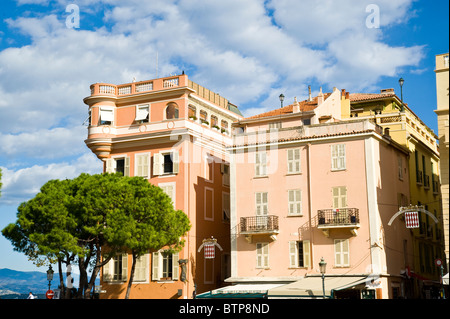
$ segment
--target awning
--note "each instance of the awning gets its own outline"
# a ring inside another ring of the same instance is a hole
[[[448,273],[442,277],[443,283],[445,285],[449,285],[449,273]]]
[[[323,297],[323,293],[322,276],[315,276],[313,277],[306,277],[295,282],[278,287],[270,289],[267,294],[268,298],[319,298]],[[343,290],[364,283],[369,280],[367,276],[342,276],[338,277],[325,277],[325,296],[328,298],[332,296],[332,291]]]
[[[279,283],[277,284],[239,284],[225,287],[214,290],[197,295],[196,298],[202,298],[206,299],[217,298],[265,298],[269,289],[271,289],[285,285]]]

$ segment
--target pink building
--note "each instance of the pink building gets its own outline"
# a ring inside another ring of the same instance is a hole
[[[163,248],[155,252],[151,252],[139,258],[133,283],[130,298],[192,298],[194,291],[198,293],[221,287],[230,270],[230,247],[229,202],[230,195],[229,156],[225,148],[232,145],[231,123],[242,118],[238,109],[225,98],[189,80],[186,74],[170,77],[118,85],[103,83],[91,84],[91,95],[83,100],[89,107],[89,125],[86,145],[103,161],[105,172],[121,172],[127,176],[141,176],[163,189],[172,200],[174,207],[187,213],[192,226],[185,238],[185,246],[182,251],[176,254],[169,253]],[[101,275],[102,290],[106,291],[100,298],[123,298],[131,269],[131,256],[124,252],[104,266]],[[204,258],[203,241],[213,236],[217,241],[214,259]]]
[[[325,278],[326,295],[338,298],[392,298],[396,296],[406,296],[408,281],[405,276],[406,269],[412,265],[412,238],[403,220],[387,226],[390,219],[400,207],[409,203],[408,151],[383,134],[380,127],[366,120],[340,121],[341,103],[347,103],[336,88],[331,94],[325,94],[256,116],[240,120],[234,124],[233,146],[228,148],[231,162],[231,277],[226,280],[230,285],[199,297],[230,296],[267,296],[271,298],[294,298],[322,297],[322,278],[318,267],[322,257],[327,264]]]

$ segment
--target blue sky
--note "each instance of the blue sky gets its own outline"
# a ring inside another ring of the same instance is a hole
[[[74,178],[82,172],[97,173],[101,171],[101,163],[84,144],[87,132],[82,124],[87,116],[87,108],[82,101],[89,93],[89,85],[96,82],[124,83],[154,78],[156,74],[156,54],[158,54],[158,73],[160,77],[186,72],[192,80],[226,97],[247,116],[279,107],[279,93],[286,95],[285,103],[306,98],[308,84],[316,94],[320,87],[329,92],[335,87],[351,92],[377,92],[385,88],[394,88],[399,96],[398,78],[405,78],[403,90],[404,100],[426,124],[437,132],[435,75],[434,71],[435,55],[449,52],[448,0],[342,0],[338,1],[318,0],[215,0],[82,0],[76,1],[2,0],[0,15],[0,140],[0,166],[3,171],[3,187],[0,202],[0,230],[15,220],[17,206],[35,195],[43,184],[50,179]],[[35,266],[23,256],[13,251],[9,242],[0,236],[0,267],[21,270],[36,270]],[[75,28],[70,18],[76,15],[70,4],[75,4],[79,15],[79,27]]]

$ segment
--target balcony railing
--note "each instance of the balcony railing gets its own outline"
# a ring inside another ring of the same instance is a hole
[[[270,233],[277,233],[279,230],[278,216],[270,215],[261,216],[240,217],[240,225],[241,233],[246,234],[265,233],[269,234]]]
[[[332,226],[348,226],[355,225],[359,224],[359,209],[355,208],[341,208],[339,209],[327,209],[318,211],[318,226],[320,227],[327,226],[325,227]]]

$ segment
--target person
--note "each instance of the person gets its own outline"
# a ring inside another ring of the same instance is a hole
[[[35,299],[35,298],[31,291],[30,292],[27,298],[28,299]]]

